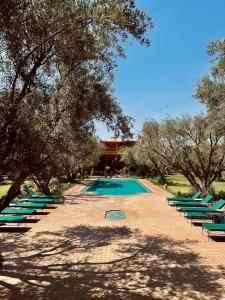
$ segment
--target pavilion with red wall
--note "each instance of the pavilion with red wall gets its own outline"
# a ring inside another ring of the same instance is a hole
[[[100,158],[100,163],[96,166],[96,170],[101,172],[105,170],[105,167],[109,167],[112,172],[120,171],[124,166],[124,162],[121,161],[121,156],[120,152],[122,148],[126,147],[130,147],[134,145],[134,144],[138,142],[133,140],[127,141],[120,141],[112,139],[113,140],[100,141],[103,145],[103,152]]]

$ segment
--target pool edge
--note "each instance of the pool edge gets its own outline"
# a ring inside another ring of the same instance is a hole
[[[90,184],[90,185],[84,187],[80,192],[85,193],[85,192],[90,193],[92,193],[96,195],[102,195],[106,197],[125,197],[138,195],[149,194],[153,193],[153,191],[149,188],[137,178],[109,178],[101,177],[103,178],[98,178],[93,180]],[[134,194],[122,195],[117,195],[101,194],[96,192],[90,191],[87,190],[93,185],[93,184],[102,179],[106,179],[123,180],[131,180],[135,181],[143,188],[145,192]]]

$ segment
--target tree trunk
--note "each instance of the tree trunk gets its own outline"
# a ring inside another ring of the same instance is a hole
[[[67,174],[67,178],[68,182],[72,182],[71,183],[75,182],[76,177],[77,173],[78,172],[71,172]]]
[[[161,184],[165,184],[166,183],[166,179],[163,173],[161,172],[159,172],[160,182]]]
[[[218,174],[216,180],[218,181],[222,181],[223,179],[222,172],[218,172]]]
[[[208,180],[204,180],[201,182],[202,186],[202,191],[203,195],[205,195],[206,196],[209,192],[211,185],[211,184]]]
[[[195,190],[196,191],[202,191],[202,186],[199,185],[199,184],[194,177],[195,176],[190,175],[192,174],[182,172],[182,173],[189,182],[191,185]]]
[[[43,194],[50,195],[51,191],[50,193],[49,183],[43,182],[45,183],[42,183],[39,187],[40,192]]]
[[[49,186],[49,184],[51,180],[51,178],[46,179],[40,178],[34,177],[36,178],[33,178],[34,181],[37,186],[38,190],[42,193],[48,195],[50,195],[51,194]]]
[[[22,175],[18,176],[13,182],[9,190],[8,191],[7,195],[2,197],[0,200],[0,210],[1,210],[7,207],[11,201],[12,200],[16,197],[21,193],[20,188],[22,183],[23,183],[27,176],[28,175]]]
[[[167,183],[166,182],[165,173],[161,165],[160,167],[159,165],[156,161],[152,160],[151,160],[155,168],[157,173],[158,173],[160,179],[160,183],[163,184]]]
[[[51,181],[42,182],[44,181],[39,182],[41,181],[37,181],[35,182],[37,186],[39,191],[43,194],[50,195],[51,191],[50,193],[49,182]]]
[[[81,170],[81,175],[83,181],[85,178],[85,168],[82,167]]]

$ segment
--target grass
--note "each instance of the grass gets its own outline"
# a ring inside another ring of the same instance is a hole
[[[9,180],[7,180],[0,184],[0,198],[7,194],[8,191],[11,185],[11,181]],[[64,191],[72,187],[75,184],[69,183],[62,183],[63,191]]]
[[[9,180],[5,180],[4,182],[0,183],[0,198],[6,195],[10,187],[12,182]],[[74,183],[67,182],[63,182],[62,185],[62,192],[67,190],[74,186],[74,185],[82,182],[82,179],[76,179]],[[28,181],[24,182],[29,186],[32,182]],[[99,177],[101,177],[100,175]]]
[[[193,189],[190,184],[187,180],[182,174],[177,173],[175,174],[166,176],[167,186],[168,191],[176,196],[180,195],[182,196],[186,196],[194,193]],[[215,181],[212,186],[215,193],[216,194],[218,194],[222,192],[225,192],[225,181]],[[159,182],[159,178],[151,178],[150,181],[155,184],[162,187],[164,186]],[[224,172],[223,177],[224,178],[225,177],[225,173]]]
[[[187,180],[182,174],[177,173],[175,174],[166,176],[166,180],[168,185],[168,190],[171,194],[184,196],[189,195],[193,193],[193,189],[190,184]],[[220,193],[221,192],[225,192],[225,181],[217,181],[213,183],[213,188],[216,194]],[[0,184],[0,198],[5,195],[10,187],[11,183],[11,181],[7,180]],[[155,177],[155,178],[148,179],[153,183],[161,187],[163,187],[163,185],[159,183],[159,178]],[[75,183],[63,183],[63,191],[64,191],[72,187]],[[103,176],[90,176],[91,179],[101,177]],[[132,177],[138,178],[134,176],[129,176],[129,178],[134,178]],[[76,184],[77,183],[78,183],[83,180],[77,180]],[[225,177],[225,172],[223,175],[224,179]]]
[[[62,190],[64,191],[69,189],[73,187],[74,185],[74,183],[62,183]]]
[[[183,175],[179,174],[176,174],[172,175],[168,175],[167,174],[166,179],[168,186],[168,191],[173,194],[176,195],[188,195],[192,193],[193,189],[191,185]]]
[[[8,181],[4,181],[4,182],[0,184],[0,198],[5,195],[6,195],[11,185],[11,181],[7,180]]]

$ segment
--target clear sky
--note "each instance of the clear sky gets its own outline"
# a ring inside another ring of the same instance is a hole
[[[135,119],[135,125],[133,131],[136,134],[140,132],[144,121],[151,118],[162,120],[168,115],[178,117],[188,113],[192,115],[203,112],[205,109],[203,105],[198,102],[192,97],[195,92],[195,82],[210,70],[210,60],[206,53],[206,46],[212,41],[219,39],[225,38],[225,0],[137,0],[137,6],[146,11],[153,19],[155,28],[148,33],[152,44],[149,48],[143,47],[134,42],[133,45],[126,48],[127,59],[119,59],[115,83],[115,93],[125,113],[131,116]],[[107,131],[103,125],[97,123],[97,135],[102,139],[107,139],[111,137],[113,133]]]

